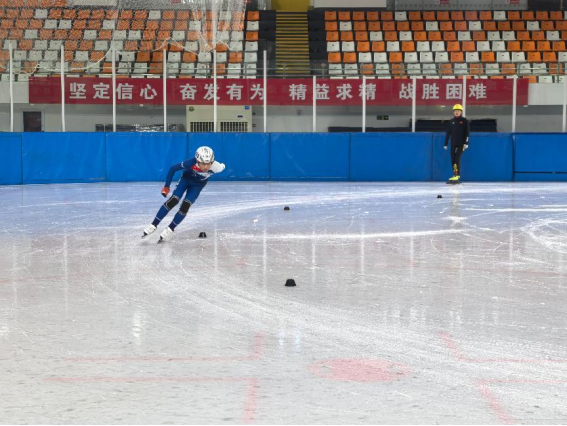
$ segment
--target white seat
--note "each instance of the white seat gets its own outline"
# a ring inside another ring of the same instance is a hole
[[[90,74],[100,74],[101,67],[100,62],[96,62],[98,63],[91,63],[87,64],[87,66],[85,70],[85,73]]]
[[[176,30],[172,32],[172,39],[176,41],[181,42],[185,40],[186,36],[186,32],[181,30]]]
[[[198,62],[202,62],[207,63],[212,62],[212,53],[210,52],[200,52],[198,55]]]
[[[468,26],[469,31],[482,31],[482,23],[479,21],[469,21]]]
[[[24,39],[29,39],[34,40],[38,38],[38,30],[34,29],[27,29],[29,30],[25,30],[24,37]]]
[[[564,11],[564,20],[567,20],[567,11]]]
[[[219,18],[217,18],[221,21],[228,21],[232,20],[232,13],[229,11],[221,11],[219,14]],[[256,22],[258,22],[259,21],[254,21]],[[252,22],[254,22],[253,21],[249,21]]]
[[[567,52],[558,52],[558,61],[563,63],[567,62]]]
[[[130,30],[128,34],[128,40],[132,40],[134,41],[141,40],[142,35],[140,30]]]
[[[479,55],[479,53],[477,52],[466,52],[466,62],[469,63],[476,63],[480,62]]]
[[[511,62],[511,59],[510,52],[497,52],[496,55],[496,59],[498,63],[507,63]]]
[[[189,31],[201,31],[201,26],[202,28],[201,21],[190,21],[189,24]]]
[[[338,42],[327,42],[327,52],[340,52],[340,43]]]
[[[244,37],[243,35],[243,31],[232,31],[231,36],[231,40],[234,41],[243,41]]]
[[[116,25],[116,21],[114,20],[103,20],[102,29],[107,30],[114,30]]]
[[[342,42],[342,44],[341,48],[343,52],[353,52],[356,50],[355,43],[356,42]]]
[[[31,50],[30,52],[29,50],[28,59],[29,61],[38,62],[42,60],[43,60],[43,51],[39,50]]]
[[[422,64],[422,74],[425,75],[437,75],[438,73],[436,64],[432,63],[426,63]]]
[[[421,64],[417,63],[410,63],[406,65],[406,70],[408,75],[421,75]]]
[[[530,64],[528,63],[521,63],[517,68],[519,76],[520,75],[528,75],[532,74],[532,68]]]
[[[329,75],[342,75],[343,73],[342,64],[329,64]]]
[[[146,63],[134,63],[133,74],[147,74],[148,72],[148,64]]]
[[[529,31],[539,31],[540,29],[540,25],[539,21],[528,21],[526,24],[526,29]]]
[[[59,52],[55,50],[47,50],[44,55],[45,62],[46,61],[56,62],[59,58]]]
[[[216,59],[217,63],[226,63],[228,58],[227,57],[227,52],[217,52],[216,55]]]
[[[160,20],[161,18],[161,10],[150,10],[148,14],[148,19],[151,20]]]
[[[232,75],[236,75],[240,76],[242,69],[242,64],[236,63],[229,63],[227,69],[227,73]]]
[[[196,53],[199,49],[199,43],[196,41],[190,41],[185,43],[184,48],[187,51]],[[233,50],[231,47],[230,50]]]
[[[360,52],[358,56],[358,62],[361,63],[372,63],[372,53],[368,52]]]
[[[388,41],[386,44],[386,48],[387,52],[399,52],[400,50],[400,43],[397,41]]]
[[[48,10],[46,9],[36,9],[34,14],[34,18],[37,19],[41,19],[39,20],[46,19],[48,16]]]
[[[546,74],[548,73],[547,68],[547,64],[543,63],[536,63],[532,64],[532,73],[535,75],[541,75]]]
[[[507,41],[514,41],[516,40],[515,31],[503,31],[502,34],[502,40]]]
[[[482,52],[484,52],[491,51],[490,44],[490,42],[486,41],[478,41],[477,44],[477,51]]]
[[[43,28],[46,29],[57,29],[58,27],[58,22],[57,20],[49,19],[47,20],[45,20],[44,23]]]
[[[461,41],[470,41],[472,40],[471,35],[469,31],[458,31],[458,40]]]
[[[439,26],[437,21],[426,21],[426,31],[439,31]]]
[[[399,34],[399,40],[402,41],[411,41],[413,40],[412,33],[411,31],[400,31]]]
[[[555,82],[560,83],[564,83],[566,79],[566,76],[562,75],[563,76],[555,76]]]
[[[229,44],[229,50],[235,52],[239,52],[243,51],[243,42],[239,41],[231,41]]]
[[[131,63],[121,62],[120,61],[117,65],[117,67],[116,71],[118,74],[125,75],[129,75],[132,71],[132,67]]]
[[[110,47],[115,49],[117,52],[121,52],[124,51],[124,41],[122,40],[112,40],[110,43]]]
[[[26,61],[27,59],[27,51],[16,50],[14,51],[13,52],[13,60],[16,61]]]
[[[258,50],[258,42],[256,41],[247,41],[249,42],[245,42],[245,51],[250,51],[257,52]]]
[[[247,31],[259,31],[259,21],[247,21],[247,23],[246,27]]]
[[[560,36],[559,31],[546,31],[546,37],[548,41],[559,41],[561,40]]]
[[[168,55],[167,61],[171,63],[180,63],[182,57],[181,52],[169,52]]]
[[[505,11],[494,11],[493,14],[493,20],[496,21],[505,21],[507,20],[506,13]]]
[[[257,72],[257,65],[254,63],[248,63],[244,64],[244,74],[247,76],[256,76]]]
[[[180,69],[180,74],[189,75],[194,75],[195,71],[195,63],[182,63]]]
[[[445,52],[445,43],[442,41],[433,41],[432,44],[432,52]]]
[[[348,21],[341,21],[339,24],[339,31],[352,31],[352,22]]]
[[[167,74],[170,75],[178,75],[179,73],[180,68],[180,64],[178,63],[168,63],[167,66]]]
[[[3,46],[4,50],[9,50],[10,46],[11,44],[14,50],[15,49],[18,45],[18,40],[4,40]]]
[[[420,52],[428,52],[431,50],[429,41],[418,41],[417,44],[417,51]]]
[[[124,51],[126,52],[121,52],[120,57],[120,61],[125,62],[136,62],[136,52],[130,51]]]
[[[105,51],[109,50],[110,45],[109,41],[103,40],[96,40],[94,44],[94,50],[99,51]]]
[[[418,55],[418,53],[414,52],[406,52],[404,55],[404,62],[408,64],[417,63],[419,62]]]
[[[121,41],[126,40],[127,36],[127,34],[126,30],[115,30],[113,36],[114,40],[118,40]]]
[[[379,63],[375,65],[375,74],[378,75],[390,75],[390,68],[388,63]]]
[[[517,63],[526,62],[525,53],[526,52],[512,52],[512,61],[513,63]]]
[[[433,63],[434,61],[432,52],[421,52],[420,55],[420,62],[423,63]]]
[[[256,52],[246,52],[244,56],[244,62],[247,63],[257,63],[258,61],[258,56]]]
[[[383,52],[375,52],[373,55],[374,59],[374,63],[386,63],[388,62],[388,58],[387,53]]]
[[[359,73],[358,67],[357,64],[345,64],[344,67],[344,71],[345,75],[358,75]]]
[[[196,69],[196,73],[197,75],[208,76],[210,72],[210,64],[208,63],[198,63]]]
[[[76,51],[75,54],[75,61],[80,62],[87,62],[89,59],[89,52],[87,51]]]
[[[435,55],[435,62],[438,63],[445,63],[449,62],[449,57],[447,52],[436,52]]]
[[[371,31],[369,37],[370,41],[383,41],[383,35],[382,31]]]
[[[497,52],[503,52],[507,51],[506,47],[506,43],[503,41],[495,41],[493,42],[492,43],[492,51]]]
[[[39,50],[47,50],[48,46],[48,41],[46,40],[36,40],[34,43],[34,49]]]
[[[399,11],[395,12],[395,21],[406,21],[408,20],[406,11]]]
[[[453,65],[453,71],[454,75],[467,75],[468,73],[468,68],[466,63],[457,63]]]
[[[538,83],[553,83],[554,81],[553,76],[539,76],[538,79]]]
[[[65,19],[59,21],[58,29],[69,30],[72,28],[72,21],[70,20],[65,20]]]
[[[487,34],[487,39],[490,41],[499,41],[501,40],[501,36],[499,31],[488,31]]]

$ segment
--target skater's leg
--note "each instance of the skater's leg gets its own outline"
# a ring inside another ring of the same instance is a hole
[[[157,227],[163,218],[168,214],[170,210],[178,204],[183,194],[187,188],[188,184],[185,180],[180,180],[172,196],[162,205],[152,223],[153,226]]]
[[[204,187],[204,185],[192,185],[188,187],[187,192],[180,208],[169,226],[173,230],[184,220],[190,207],[197,199],[200,193]]]
[[[456,146],[455,149],[455,159],[453,165],[454,163],[455,174],[456,176],[460,176],[461,170],[461,159],[463,152],[463,146]]]

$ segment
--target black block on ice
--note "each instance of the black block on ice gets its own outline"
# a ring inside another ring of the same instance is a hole
[[[199,237],[200,238],[207,238],[207,236],[205,232],[200,232]]]
[[[437,197],[438,199],[442,198],[442,195],[438,195]]]
[[[287,279],[285,285],[287,287],[295,287],[296,285],[295,280],[293,279]]]
[[[290,207],[289,206],[285,206],[284,209],[284,211],[289,211],[290,209]]]

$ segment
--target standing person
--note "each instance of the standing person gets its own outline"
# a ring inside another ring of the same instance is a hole
[[[448,183],[460,183],[460,174],[461,168],[460,164],[462,154],[468,147],[470,128],[469,122],[466,118],[462,116],[463,112],[463,108],[460,104],[456,104],[453,108],[454,118],[448,122],[444,146],[447,151],[449,139],[451,139],[451,163],[453,171],[453,176],[448,181]]]
[[[200,193],[207,183],[209,177],[216,173],[222,172],[225,168],[225,164],[216,162],[212,148],[204,146],[197,149],[194,157],[172,166],[169,171],[166,180],[165,185],[161,191],[162,197],[167,197],[170,192],[170,185],[175,172],[184,170],[173,194],[161,207],[151,225],[144,229],[142,237],[143,238],[154,232],[161,221],[169,212],[172,208],[176,206],[185,193],[182,204],[171,223],[160,235],[160,242],[169,238],[173,233],[175,229],[183,220],[192,204],[194,204]]]

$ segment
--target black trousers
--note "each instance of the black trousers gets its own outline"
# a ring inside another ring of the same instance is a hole
[[[453,172],[456,175],[460,175],[461,169],[461,157],[463,153],[463,145],[455,145],[451,144],[450,150],[451,154],[451,164]]]

